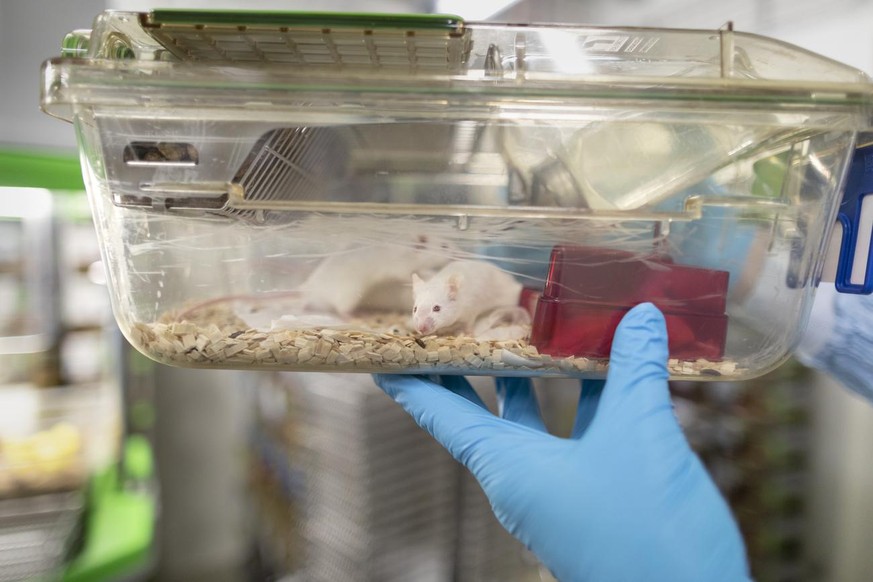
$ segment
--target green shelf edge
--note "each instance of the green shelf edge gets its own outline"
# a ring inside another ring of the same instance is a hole
[[[78,156],[43,152],[36,150],[14,149],[6,149],[0,148],[0,186],[15,187],[43,188],[53,190],[83,191],[85,187],[80,164]]]
[[[151,560],[157,505],[152,495],[145,491],[127,491],[121,488],[118,466],[114,465],[93,478],[89,493],[89,509],[85,524],[86,537],[82,550],[68,565],[62,578],[63,582],[103,582],[134,574],[147,567]],[[140,479],[150,478],[152,470],[151,449],[143,437],[133,436],[128,438],[125,447],[125,462],[136,467],[132,472]]]

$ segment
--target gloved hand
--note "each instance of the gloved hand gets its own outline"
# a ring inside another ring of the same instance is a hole
[[[497,379],[501,418],[490,413],[463,377],[441,377],[442,386],[422,377],[377,375],[376,382],[475,475],[484,490],[500,523],[536,554],[560,581],[692,581],[749,580],[743,542],[728,507],[695,454],[691,450],[674,415],[667,386],[667,337],[663,315],[653,306],[646,303],[628,312],[615,334],[607,381],[584,381],[572,438],[564,439],[547,434],[529,380],[514,378]]]

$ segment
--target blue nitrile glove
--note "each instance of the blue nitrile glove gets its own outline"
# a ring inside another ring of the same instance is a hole
[[[696,455],[692,452],[673,412],[667,385],[667,335],[663,316],[653,305],[645,304],[632,309],[621,322],[615,336],[607,381],[584,381],[572,439],[558,438],[547,433],[528,379],[497,379],[502,418],[491,415],[464,377],[441,377],[442,386],[422,377],[377,375],[376,382],[478,478],[501,524],[536,554],[560,581],[640,581],[701,582],[749,580],[743,542],[729,509]]]

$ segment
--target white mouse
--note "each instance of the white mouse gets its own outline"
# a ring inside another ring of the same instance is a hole
[[[347,318],[359,309],[389,310],[408,312],[413,302],[408,282],[413,273],[433,273],[450,261],[458,249],[444,238],[425,235],[417,235],[405,241],[401,235],[395,244],[373,244],[338,252],[323,259],[296,289],[249,295],[236,295],[214,298],[188,308],[177,317],[181,322],[203,308],[222,303],[234,303],[234,313],[249,326],[256,329],[269,328],[271,321],[280,319],[291,311],[328,314]]]
[[[383,308],[388,305],[398,308],[411,302],[406,283],[414,272],[434,272],[451,260],[454,249],[447,241],[438,238],[420,235],[406,244],[402,243],[370,246],[339,253],[325,258],[310,274],[306,280],[297,290],[303,298],[307,309],[333,312],[345,317],[362,307],[372,307]],[[401,307],[405,312],[408,307]]]
[[[416,274],[412,275],[413,287],[413,328],[419,333],[425,335],[439,332],[444,334],[456,331],[471,333],[478,317],[496,308],[518,306],[522,285],[513,276],[488,261],[461,260],[448,263],[426,282]]]

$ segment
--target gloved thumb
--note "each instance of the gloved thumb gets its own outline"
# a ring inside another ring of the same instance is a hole
[[[482,405],[427,378],[415,376],[373,375],[377,385],[406,410],[420,427],[428,432],[449,451],[452,456],[478,476],[487,465],[495,462],[507,449],[507,442],[541,436],[539,431],[495,416]]]
[[[601,399],[600,406],[606,409],[620,408],[625,410],[632,409],[641,415],[665,407],[672,409],[667,381],[668,340],[665,321],[661,312],[652,303],[643,303],[630,310],[621,321],[614,336],[607,379]]]

